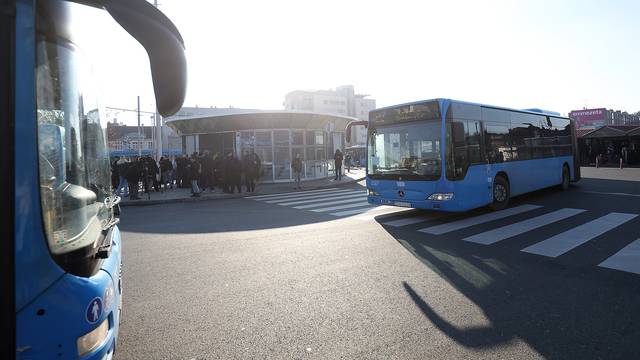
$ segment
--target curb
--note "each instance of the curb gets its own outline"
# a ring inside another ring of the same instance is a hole
[[[143,200],[139,202],[133,201],[120,202],[120,207],[139,206],[150,206],[162,204],[174,203],[197,202],[205,201],[224,200],[240,198],[246,197],[246,193],[241,194],[232,194],[222,197],[211,197],[207,196],[199,197],[191,197],[171,199],[155,200]],[[364,180],[366,177],[359,178],[337,184],[323,185],[305,188],[305,191],[344,186]],[[276,194],[279,192],[261,192],[257,192],[251,193],[251,196]]]

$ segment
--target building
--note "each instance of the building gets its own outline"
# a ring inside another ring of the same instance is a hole
[[[297,111],[307,111],[316,113],[331,114],[353,117],[362,120],[368,120],[369,111],[376,109],[376,103],[375,99],[366,98],[370,95],[356,94],[353,85],[339,86],[334,90],[328,90],[306,91],[298,90],[290,92],[286,95],[284,105],[286,110]],[[354,127],[352,130],[352,145],[366,145],[366,130],[362,127]]]
[[[240,158],[245,154],[254,152],[261,158],[261,182],[286,182],[293,181],[291,170],[291,160],[298,155],[302,158],[303,168],[303,179],[315,179],[331,176],[334,172],[333,155],[336,149],[344,150],[344,132],[347,124],[357,119],[348,116],[314,113],[306,111],[288,111],[284,110],[270,111],[250,109],[222,108],[184,108],[174,116],[165,118],[165,123],[182,137],[182,152],[186,154],[208,152],[221,156],[231,153]]]
[[[640,116],[638,113],[634,114],[630,114],[625,111],[615,110],[609,110],[605,108],[596,108],[594,109],[590,109],[574,110],[569,113],[569,117],[574,120],[575,120],[577,129],[594,129],[608,125],[627,125],[629,126],[640,125]]]
[[[119,156],[132,157],[140,155],[138,154],[155,156],[155,127],[151,126],[142,126],[139,128],[136,126],[128,126],[110,122],[107,125],[107,139],[110,156]],[[165,156],[174,156],[182,153],[182,140],[171,128],[164,125],[162,129],[162,154]]]

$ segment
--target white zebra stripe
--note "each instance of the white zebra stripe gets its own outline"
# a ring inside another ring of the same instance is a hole
[[[397,207],[388,206],[384,205],[380,206],[376,206],[369,204],[369,206],[352,210],[349,210],[332,213],[329,215],[338,216],[336,217],[349,216],[363,213],[367,213],[371,211],[384,210],[384,209],[393,208],[395,209]]]
[[[310,203],[326,201],[342,199],[347,199],[357,197],[367,197],[365,192],[358,191],[356,192],[346,193],[328,197],[323,197],[315,199],[305,200],[298,200],[291,202],[278,203],[278,205],[284,206],[299,205],[307,203]]]
[[[492,221],[504,218],[536,209],[540,208],[541,206],[528,204],[489,213],[442,224],[433,226],[418,230],[418,231],[431,234],[438,235],[454,231],[473,226]]]
[[[338,188],[328,188],[326,189],[322,189],[305,191],[301,192],[301,191],[288,192],[284,193],[270,194],[253,196],[245,197],[245,199],[262,199],[272,197],[285,195],[290,194],[312,193],[327,191],[329,191],[337,189]]]
[[[347,209],[351,208],[367,206],[371,206],[371,204],[367,204],[369,203],[362,201],[364,202],[360,202],[353,204],[340,205],[336,206],[322,208],[316,209],[312,209],[309,211],[318,212],[327,212],[335,210]]]
[[[356,198],[348,199],[344,199],[326,202],[320,203],[316,203],[305,205],[295,206],[292,208],[299,209],[308,209],[318,207],[325,207],[329,205],[346,204],[355,203],[359,203],[368,204],[366,200],[366,195],[360,195],[360,197]]]
[[[478,234],[463,239],[464,241],[487,245],[493,244],[505,239],[513,237],[518,235],[538,228],[576,215],[586,211],[582,209],[563,208],[559,210],[505,226]]]
[[[640,275],[640,239],[637,239],[598,265],[600,267],[618,270],[632,273]]]
[[[534,254],[555,258],[605,233],[639,216],[635,214],[617,213],[611,213],[578,226],[521,250],[521,251]]]
[[[336,195],[346,193],[354,192],[354,190],[332,190],[334,191],[325,192],[318,194],[300,194],[283,196],[275,198],[272,198],[264,200],[257,200],[259,201],[263,201],[267,203],[276,203],[306,199],[321,198],[323,197]]]

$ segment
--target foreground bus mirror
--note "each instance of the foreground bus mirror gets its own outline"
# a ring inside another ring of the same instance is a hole
[[[113,1],[104,0],[103,4],[105,8],[116,21],[145,48],[149,56],[158,112],[164,116],[168,116],[177,112],[182,106],[186,91],[186,63],[183,39],[174,25],[165,15],[150,4],[143,0]]]

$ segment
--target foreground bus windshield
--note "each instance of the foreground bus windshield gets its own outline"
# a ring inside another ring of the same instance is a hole
[[[439,107],[436,102],[423,104],[409,105],[372,113],[369,141],[369,150],[368,173],[371,179],[395,179],[400,178],[419,180],[435,180],[441,177],[441,125]]]
[[[368,183],[370,203],[452,211],[463,211],[486,205],[498,210],[506,207],[510,197],[554,185],[567,189],[570,181],[579,181],[579,168],[575,168],[575,132],[570,120],[551,112],[517,110],[439,99],[375,110],[370,113],[368,147]]]

